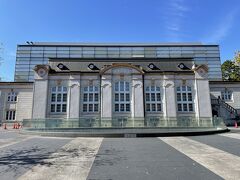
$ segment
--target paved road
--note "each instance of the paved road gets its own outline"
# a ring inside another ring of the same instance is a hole
[[[69,180],[82,179],[94,180],[99,179],[145,179],[181,179],[185,180],[200,179],[240,179],[240,128],[231,132],[219,135],[198,136],[188,137],[171,137],[149,138],[55,138],[35,136],[22,135],[17,132],[4,130],[0,129],[0,180],[7,180],[17,179],[22,180],[40,180],[65,179]]]

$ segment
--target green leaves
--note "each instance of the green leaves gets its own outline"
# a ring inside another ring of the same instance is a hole
[[[223,80],[230,81],[240,81],[240,67],[230,60],[228,60],[224,62],[221,67],[222,72],[222,76]]]

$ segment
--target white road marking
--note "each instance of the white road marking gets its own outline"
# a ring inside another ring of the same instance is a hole
[[[218,149],[204,144],[184,137],[162,137],[158,139],[160,139],[174,148],[184,154],[211,171],[225,179],[237,180],[240,179],[240,157],[237,156]]]
[[[223,134],[219,134],[219,135],[231,138],[240,139],[240,134],[234,133],[225,133]]]
[[[12,145],[25,141],[36,137],[32,136],[31,137],[27,137],[13,138],[5,139],[1,139],[0,143],[5,143],[2,145],[0,145],[0,148],[2,148]]]
[[[18,180],[61,180],[65,179],[70,180],[85,180],[88,175],[97,153],[102,142],[103,138],[76,138],[69,143],[64,146],[55,153],[54,153],[47,159],[43,165],[39,165],[35,166],[30,170],[21,176]]]

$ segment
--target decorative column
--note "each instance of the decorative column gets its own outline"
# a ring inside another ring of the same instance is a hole
[[[112,76],[110,75],[102,75],[101,80],[101,114],[102,126],[111,126],[112,114],[112,80]],[[109,120],[111,122],[106,122]]]
[[[68,118],[79,118],[80,114],[80,75],[71,75],[70,78],[69,85],[68,106]]]
[[[177,117],[176,108],[176,100],[174,80],[174,75],[164,75],[164,105],[165,105],[163,109],[164,111],[164,117],[167,119],[171,118],[175,118]]]
[[[47,100],[48,94],[48,74],[50,67],[47,65],[36,65],[34,69],[35,74],[34,75],[35,79],[33,93],[33,110],[32,117],[33,119],[37,119],[46,118],[47,110],[47,104],[48,98]]]
[[[143,97],[144,99],[143,88],[143,80],[142,75],[133,75],[132,78],[132,102],[131,115],[133,119],[133,126],[135,127],[140,126],[141,128],[144,124],[144,102]]]

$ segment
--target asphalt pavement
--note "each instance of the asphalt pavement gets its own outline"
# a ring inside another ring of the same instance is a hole
[[[177,137],[143,138],[75,138],[45,137],[29,135],[22,135],[17,131],[1,130],[0,131],[0,180],[10,180],[17,179],[21,180],[28,179],[40,180],[55,179],[68,179],[72,180],[77,179],[101,180],[112,179],[168,179],[182,179],[186,180],[199,179],[240,179],[240,129],[233,129],[232,132],[216,135]]]

